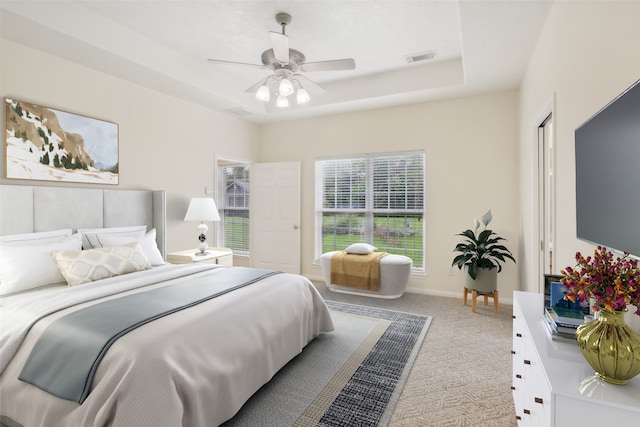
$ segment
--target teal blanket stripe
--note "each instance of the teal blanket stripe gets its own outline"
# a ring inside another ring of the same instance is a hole
[[[241,267],[214,269],[211,274],[180,282],[164,287],[122,297],[96,304],[79,310],[59,318],[46,328],[35,344],[21,372],[19,379],[36,386],[45,391],[63,399],[83,403],[89,394],[94,374],[101,360],[111,345],[121,336],[151,321],[187,308],[256,282],[264,278],[280,273],[276,271]]]

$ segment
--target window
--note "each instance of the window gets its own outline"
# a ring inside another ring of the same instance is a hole
[[[220,212],[222,234],[222,246],[232,249],[236,254],[249,255],[249,164],[218,160],[218,208]]]
[[[342,250],[352,243],[361,242],[372,244],[382,251],[409,256],[413,261],[413,269],[424,270],[424,152],[411,152],[382,155],[369,155],[352,158],[322,159],[316,161],[316,256],[328,251]]]

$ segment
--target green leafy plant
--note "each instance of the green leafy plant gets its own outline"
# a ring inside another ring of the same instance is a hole
[[[468,229],[461,233],[457,234],[466,238],[463,243],[458,243],[453,251],[461,253],[453,259],[452,266],[456,266],[461,269],[466,266],[470,277],[475,280],[477,275],[478,269],[492,269],[497,268],[499,273],[502,269],[502,263],[509,259],[516,262],[510,251],[500,242],[506,240],[496,235],[494,231],[486,228],[492,219],[491,209],[481,217],[485,228],[477,234],[481,223],[476,219],[474,219],[475,230]]]

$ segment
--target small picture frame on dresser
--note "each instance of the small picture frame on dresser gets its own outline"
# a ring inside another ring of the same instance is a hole
[[[560,282],[564,275],[544,274],[544,308],[550,307],[551,301],[551,283],[555,283]]]

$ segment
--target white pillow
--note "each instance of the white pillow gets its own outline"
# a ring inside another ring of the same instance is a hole
[[[50,243],[43,245],[7,246],[3,244],[0,248],[0,295],[5,295],[55,283],[64,283],[65,279],[57,267],[52,257],[52,251],[69,250],[80,250],[82,245],[80,234],[75,234],[61,242]]]
[[[151,268],[149,261],[144,254],[138,241],[126,245],[103,248],[85,250],[53,251],[53,258],[60,271],[70,287],[93,281]]]
[[[4,246],[14,246],[37,245],[59,242],[63,241],[72,235],[72,229],[61,229],[59,230],[19,234],[0,236],[0,243]]]
[[[108,235],[98,235],[97,239],[101,247],[107,247],[118,246],[134,242],[139,242],[145,255],[153,266],[162,265],[165,263],[163,258],[157,246],[156,239],[156,229],[154,228],[141,238],[139,238],[132,236]]]
[[[356,243],[349,246],[345,249],[346,252],[352,254],[367,254],[371,253],[377,249],[377,248],[369,244],[363,243]]]
[[[76,231],[82,235],[83,245],[83,249],[93,249],[102,247],[98,240],[98,236],[104,236],[108,235],[115,236],[133,236],[139,238],[143,237],[146,232],[146,225],[141,225],[139,226],[117,227],[86,229],[79,229]]]

